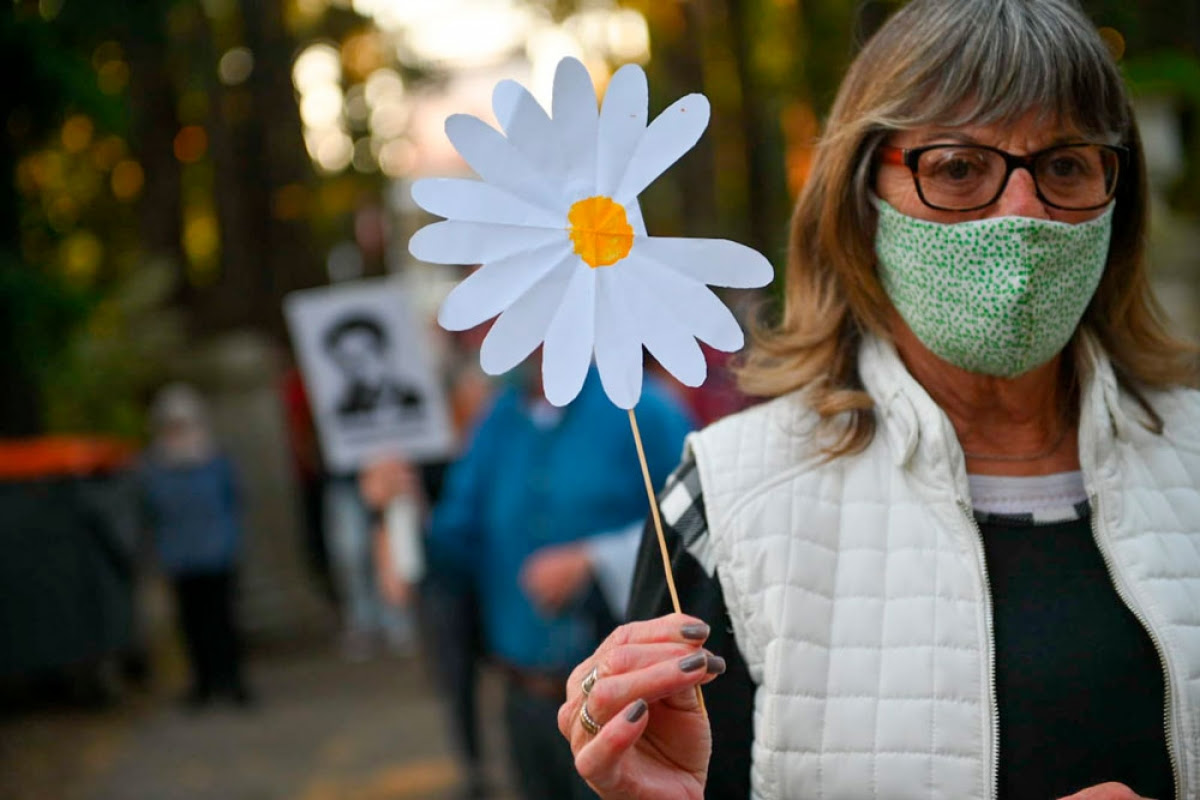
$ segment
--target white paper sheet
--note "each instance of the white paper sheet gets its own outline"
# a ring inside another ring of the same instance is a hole
[[[428,225],[421,229],[410,239],[409,250],[414,257],[430,263],[468,265],[485,263],[535,249],[564,239],[563,231],[559,229],[448,220]]]
[[[448,118],[445,125],[446,133],[455,148],[468,164],[482,179],[532,203],[550,210],[562,208],[563,194],[553,176],[547,176],[502,134],[478,118],[463,114],[456,114]]]
[[[543,389],[547,400],[555,406],[564,406],[580,392],[591,363],[595,331],[595,289],[597,270],[577,265],[573,269],[571,281],[546,332],[543,354]]]
[[[626,65],[617,71],[609,83],[600,113],[598,128],[596,194],[607,196],[614,195],[645,132],[648,112],[648,88],[644,71],[635,65]]]
[[[635,335],[635,326],[624,299],[621,295],[619,282],[608,279],[613,276],[604,276],[597,283],[597,308],[595,356],[603,387],[611,401],[620,408],[629,409],[636,405],[641,393],[643,376],[642,345]]]
[[[563,213],[538,207],[494,185],[479,180],[455,178],[424,178],[413,183],[411,194],[414,201],[419,207],[432,214],[444,217],[453,217],[456,221],[479,222],[546,228],[565,227],[567,222]]]
[[[634,198],[696,144],[708,124],[710,116],[710,104],[702,94],[691,94],[677,101],[656,118],[648,127],[631,159],[621,183],[613,195],[614,199],[621,202]]]
[[[576,200],[588,196],[587,192],[594,188],[598,121],[598,107],[591,77],[582,63],[571,57],[561,61],[556,71],[552,99],[552,116],[558,139],[564,149],[571,153],[571,161],[563,178],[564,188],[569,196]]]
[[[568,162],[559,139],[555,134],[554,124],[545,110],[524,87],[512,80],[506,80],[499,83],[493,93],[493,110],[510,142],[537,168],[545,175],[556,176],[564,174]]]
[[[553,270],[541,281],[498,317],[481,346],[480,361],[483,370],[490,375],[502,374],[515,367],[537,349],[544,339],[550,323],[566,290],[572,274],[568,262]]]
[[[708,285],[735,288],[751,288],[765,285],[773,279],[773,268],[766,258],[751,248],[729,240],[648,237],[637,243],[639,255],[651,259],[691,279]]]
[[[540,248],[522,252],[506,258],[489,261],[454,288],[439,309],[438,323],[451,331],[467,330],[485,322],[508,308],[551,270],[570,259],[572,252],[569,242],[556,240]]]

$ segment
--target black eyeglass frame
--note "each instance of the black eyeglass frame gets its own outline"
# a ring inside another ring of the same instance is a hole
[[[1013,172],[1020,167],[1026,169],[1033,181],[1037,198],[1047,205],[1061,210],[1080,211],[1094,210],[1106,206],[1115,196],[1121,170],[1128,162],[1130,152],[1127,147],[1089,142],[1070,142],[1056,145],[1025,155],[1016,155],[992,146],[967,143],[942,143],[913,148],[900,148],[888,145],[880,145],[876,150],[879,162],[909,167],[919,197],[926,206],[935,210],[964,213],[983,209],[993,204],[1001,197]],[[919,160],[924,153],[940,149],[960,149],[965,147],[989,151],[999,155],[1005,162],[1006,172],[995,194],[988,202],[967,208],[952,208],[933,204],[925,197],[918,174]],[[1103,202],[1087,207],[1066,207],[1053,202],[1044,195],[1033,167],[1036,160],[1051,151],[1080,146],[1100,147],[1117,155],[1117,168],[1108,195]]]

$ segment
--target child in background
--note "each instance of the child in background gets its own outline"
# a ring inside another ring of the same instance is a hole
[[[151,409],[152,437],[139,469],[143,501],[161,565],[171,580],[191,673],[191,686],[183,701],[194,709],[207,704],[216,694],[226,694],[241,707],[252,702],[242,676],[240,644],[234,617],[236,566],[241,541],[240,500],[232,463],[218,451],[211,433],[204,401],[191,386],[173,383],[160,390]]]

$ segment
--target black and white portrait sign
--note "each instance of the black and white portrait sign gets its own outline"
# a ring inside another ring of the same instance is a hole
[[[414,317],[401,284],[393,280],[383,279],[294,292],[284,300],[285,311],[328,468],[337,471],[353,471],[372,458],[399,454],[411,460],[435,459],[450,454],[452,434],[444,393],[436,375],[425,330]]]

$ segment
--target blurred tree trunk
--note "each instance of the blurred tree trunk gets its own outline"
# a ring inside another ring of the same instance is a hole
[[[713,136],[709,135],[701,138],[689,157],[682,162],[679,178],[684,235],[709,235],[717,217],[717,208],[715,190],[715,151]],[[704,4],[693,2],[681,3],[683,27],[679,45],[671,49],[666,55],[674,86],[685,87],[686,92],[699,91],[705,84],[705,69],[701,43],[705,35]]]
[[[24,267],[20,262],[20,204],[17,192],[15,174],[17,154],[13,135],[0,136],[0,378],[5,389],[0,394],[0,436],[23,436],[35,433],[40,429],[39,400],[36,381],[18,343],[23,334],[17,321],[22,300],[19,289]],[[9,12],[0,21],[0,71],[9,76],[29,76],[32,70],[30,60],[32,53],[22,46],[21,38]],[[16,92],[6,91],[0,101],[0,116],[12,126],[27,99]]]
[[[196,317],[199,331],[211,333],[242,327],[256,328],[280,338],[285,336],[280,304],[286,292],[323,283],[322,265],[313,252],[305,219],[283,220],[276,213],[274,198],[283,186],[308,183],[311,172],[301,136],[301,126],[290,75],[293,44],[286,38],[278,3],[245,2],[242,6],[242,43],[254,56],[254,68],[246,83],[232,88],[220,85],[212,69],[205,75],[211,99],[209,123],[215,178],[216,205],[221,239],[221,267],[217,282],[199,293]],[[225,43],[216,41],[210,28],[206,33],[207,64],[217,64]]]
[[[758,5],[762,0],[724,0],[728,24],[727,28],[741,96],[740,110],[748,185],[747,209],[751,236],[750,245],[761,252],[771,255],[777,252],[789,206],[783,162],[782,132],[780,125],[781,98],[768,92],[757,67],[756,49],[762,44],[758,34]]]
[[[797,60],[795,73],[798,86],[812,105],[818,117],[823,119],[831,106],[843,76],[855,53],[857,40],[865,39],[878,25],[877,17],[883,12],[880,2],[854,2],[850,0],[798,0],[796,19]]]
[[[187,261],[183,249],[182,185],[180,164],[174,155],[174,140],[180,127],[177,111],[179,99],[171,67],[174,60],[169,49],[165,27],[165,19],[170,0],[149,4],[129,3],[123,16],[126,22],[121,32],[121,40],[130,62],[130,105],[132,117],[131,143],[144,174],[144,184],[139,203],[140,236],[146,260],[163,260],[170,265],[176,277],[179,297],[186,302],[189,290],[186,272]]]
[[[257,153],[264,180],[254,198],[254,212],[262,227],[263,255],[259,269],[265,269],[270,305],[263,307],[270,316],[264,321],[273,333],[283,336],[285,332],[281,308],[282,297],[292,290],[320,285],[325,282],[323,261],[314,250],[306,219],[283,219],[274,209],[275,192],[286,186],[310,184],[312,169],[302,138],[302,127],[291,78],[291,67],[295,43],[288,38],[283,23],[282,4],[250,0],[244,6],[247,45],[255,55],[255,73],[251,84],[254,124],[248,133],[251,145]]]
[[[198,333],[204,334],[245,327],[261,327],[260,310],[270,302],[269,283],[261,250],[266,244],[261,216],[266,213],[261,197],[267,190],[260,168],[261,155],[254,129],[260,123],[255,117],[249,89],[245,86],[226,87],[219,82],[217,69],[222,48],[218,42],[212,21],[201,28],[199,63],[210,66],[204,72],[204,87],[210,99],[206,123],[214,174],[213,185],[215,211],[219,230],[220,267],[215,282],[197,293],[195,312]]]

